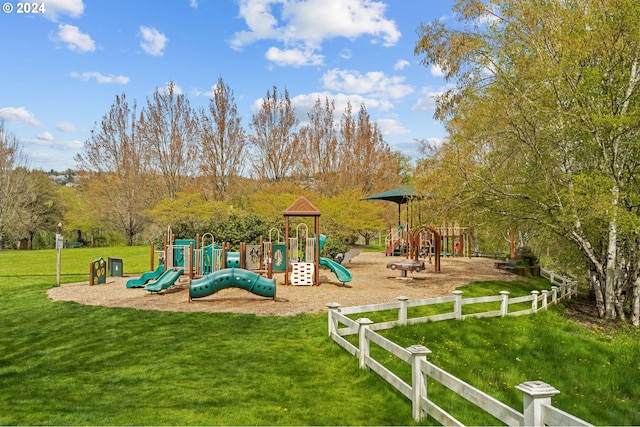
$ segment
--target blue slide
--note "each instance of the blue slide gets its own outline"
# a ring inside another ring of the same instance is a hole
[[[180,277],[184,272],[183,268],[176,270],[169,270],[162,274],[158,280],[145,286],[144,289],[150,292],[159,292],[172,286]]]
[[[275,298],[276,283],[275,279],[268,279],[248,270],[237,268],[226,268],[210,274],[202,278],[191,281],[190,288],[190,298],[202,298],[217,292],[222,289],[234,287],[243,289],[260,296],[266,297]]]
[[[150,281],[157,279],[164,273],[164,265],[160,264],[155,271],[151,271],[144,273],[141,277],[128,280],[126,284],[126,288],[133,288],[142,287]]]
[[[320,264],[329,268],[343,284],[352,280],[352,276],[350,272],[346,268],[340,264],[328,258],[320,257],[319,262]]]

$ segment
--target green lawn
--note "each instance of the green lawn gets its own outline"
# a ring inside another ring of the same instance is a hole
[[[410,402],[373,373],[359,370],[355,359],[327,338],[326,315],[303,315],[287,318],[211,313],[177,313],[85,306],[68,302],[50,302],[45,291],[55,284],[56,251],[3,251],[0,260],[0,425],[412,425]],[[485,391],[495,390],[499,397],[520,411],[522,404],[513,388],[520,380],[543,379],[563,392],[553,400],[595,424],[621,425],[640,424],[637,407],[640,396],[640,335],[633,328],[601,331],[581,327],[563,319],[558,311],[515,319],[489,319],[434,323],[388,331],[403,344],[423,343],[433,351],[430,359]],[[71,248],[62,251],[62,282],[87,280],[90,262],[99,257],[122,257],[126,274],[141,273],[149,269],[149,247]],[[469,296],[481,290],[469,288]],[[484,374],[475,378],[479,366]]]

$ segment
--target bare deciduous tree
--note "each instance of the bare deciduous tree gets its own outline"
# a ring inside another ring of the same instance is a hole
[[[17,196],[24,191],[26,182],[26,175],[18,170],[25,166],[27,162],[16,137],[6,131],[3,122],[0,122],[0,249],[3,248],[4,235],[9,216],[13,214],[19,210],[19,199]]]
[[[91,131],[91,135],[85,143],[83,152],[75,156],[80,170],[80,189],[87,204],[104,216],[105,220],[124,232],[128,245],[133,244],[134,236],[142,230],[144,223],[144,210],[152,204],[153,197],[149,189],[153,187],[148,184],[150,155],[147,147],[141,141],[138,131],[136,105],[130,106],[124,93],[116,98],[109,112],[103,118],[100,124]],[[111,207],[109,212],[100,212],[100,208],[107,200]]]
[[[241,118],[238,114],[234,94],[230,87],[220,77],[217,84],[213,89],[213,95],[209,102],[208,113],[203,108],[200,112],[200,136],[201,146],[200,167],[202,171],[212,183],[215,200],[223,200],[233,178],[241,174],[247,142],[246,133],[241,123]]]
[[[251,142],[254,149],[253,158],[253,173],[259,179],[264,179],[274,181],[281,180],[290,176],[298,159],[297,152],[298,141],[294,133],[298,122],[287,91],[285,89],[284,98],[280,98],[275,85],[272,92],[267,92],[266,97],[263,101],[259,111],[252,118],[251,127],[255,132],[251,137]]]
[[[196,162],[198,122],[196,113],[192,109],[186,95],[181,92],[174,82],[169,82],[165,88],[156,89],[151,99],[147,99],[147,104],[142,113],[139,123],[139,137],[147,146],[150,150],[150,157],[155,167],[157,167],[164,181],[168,197],[174,198],[176,193],[180,190],[183,178],[195,175],[197,168]]]

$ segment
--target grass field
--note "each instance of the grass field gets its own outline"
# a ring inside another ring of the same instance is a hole
[[[373,373],[358,369],[357,360],[327,339],[326,315],[303,315],[287,318],[229,314],[157,312],[118,308],[90,307],[68,302],[50,302],[45,291],[55,285],[56,251],[0,251],[0,425],[412,425],[410,403]],[[433,350],[430,360],[521,410],[522,403],[513,387],[523,380],[543,379],[563,392],[553,400],[593,424],[620,425],[640,424],[638,405],[640,398],[640,333],[630,328],[595,329],[582,327],[564,319],[560,309],[539,315],[510,319],[467,320],[463,322],[440,322],[388,331],[402,345],[421,343]],[[62,281],[88,280],[89,262],[99,257],[122,257],[125,274],[141,273],[149,269],[149,247],[71,248],[62,251]],[[465,289],[465,295],[482,291],[482,283]],[[471,410],[459,417],[476,421]]]

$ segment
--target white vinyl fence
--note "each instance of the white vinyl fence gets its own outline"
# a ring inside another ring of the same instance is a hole
[[[509,292],[503,291],[497,296],[462,299],[463,291],[454,291],[454,296],[411,301],[406,297],[399,297],[397,302],[343,308],[337,303],[328,304],[328,331],[332,340],[358,359],[360,367],[374,371],[411,401],[413,418],[418,422],[429,415],[442,424],[458,426],[464,425],[453,416],[429,399],[427,392],[427,380],[436,381],[509,426],[587,426],[592,425],[551,405],[551,397],[560,392],[542,381],[528,381],[515,387],[523,393],[524,409],[521,413],[443,370],[427,360],[430,351],[422,345],[414,345],[407,348],[402,347],[375,332],[401,325],[413,324],[450,319],[463,319],[467,317],[513,316],[532,313],[577,294],[577,282],[545,270],[542,274],[554,284],[551,290],[533,291],[528,296],[509,298]],[[372,343],[411,366],[411,384],[406,382],[370,355],[370,348]],[[408,308],[453,302],[453,311],[424,317],[408,318]],[[354,320],[346,315],[383,311],[398,310],[398,320],[376,323],[365,317]],[[500,301],[500,310],[477,313],[463,314],[463,306]],[[509,310],[516,304],[530,302],[530,309]],[[358,335],[357,345],[346,339],[345,336]]]

